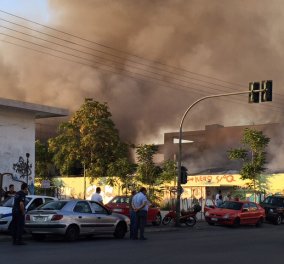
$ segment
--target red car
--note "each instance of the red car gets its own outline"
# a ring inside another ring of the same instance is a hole
[[[115,196],[111,201],[106,204],[106,207],[110,208],[113,212],[122,214],[127,216],[130,217],[129,206],[129,198],[131,197],[123,196]],[[161,224],[162,218],[161,213],[159,208],[154,206],[150,206],[148,212],[147,219],[147,223],[150,224],[157,225],[157,226]]]
[[[213,225],[216,224],[237,226],[242,225],[253,225],[260,226],[263,222],[265,218],[265,210],[259,205],[253,202],[247,201],[225,201],[220,207],[208,210],[205,214],[205,218],[209,225]]]

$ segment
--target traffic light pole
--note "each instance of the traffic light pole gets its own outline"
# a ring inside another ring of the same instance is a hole
[[[197,104],[202,101],[211,98],[221,97],[237,95],[244,94],[248,94],[252,92],[252,91],[242,91],[244,92],[225,93],[226,94],[211,95],[203,97],[194,102],[193,104],[188,107],[183,116],[180,123],[179,132],[179,145],[178,164],[178,171],[177,188],[177,192],[176,211],[177,218],[176,221],[176,226],[180,226],[180,201],[182,188],[181,187],[181,169],[182,149],[182,128],[185,118],[190,110]],[[254,90],[253,93],[260,92],[264,92],[265,90],[266,89],[262,89],[260,90]]]

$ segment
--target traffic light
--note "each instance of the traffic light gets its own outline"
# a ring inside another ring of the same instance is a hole
[[[250,82],[249,85],[249,92],[250,90],[249,97],[249,103],[259,103],[260,96],[260,92],[252,92],[255,91],[260,90],[260,83],[258,82]]]
[[[272,88],[273,84],[272,80],[268,80],[266,81],[262,81],[261,88],[262,90],[266,90],[262,92],[261,93],[261,102],[273,101],[272,100]]]
[[[187,171],[188,171],[186,167],[182,166],[181,167],[181,184],[186,184],[187,182]]]

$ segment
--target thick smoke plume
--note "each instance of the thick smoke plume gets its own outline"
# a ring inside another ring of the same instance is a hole
[[[115,1],[87,0],[81,1],[59,0],[48,0],[49,20],[44,24],[81,37],[114,48],[113,50],[67,36],[68,40],[121,57],[112,57],[87,49],[82,51],[109,58],[120,62],[112,68],[96,64],[105,60],[86,54],[79,54],[89,62],[64,55],[59,56],[96,66],[94,68],[21,48],[7,43],[1,43],[0,72],[1,97],[67,108],[72,112],[77,110],[87,97],[108,103],[115,122],[124,140],[137,143],[153,143],[160,142],[164,132],[178,130],[180,119],[187,107],[197,99],[205,95],[247,90],[249,81],[274,80],[274,92],[282,95],[276,96],[274,102],[264,105],[247,105],[247,95],[204,101],[193,109],[186,120],[184,129],[203,129],[206,124],[218,123],[225,126],[277,122],[282,122],[283,77],[282,71],[284,67],[283,46],[284,2],[279,0],[266,1],[262,0],[215,1],[203,0],[173,0],[139,1],[125,0]],[[66,36],[8,15],[0,14],[5,18],[60,37]],[[234,85],[191,73],[189,71],[240,84]],[[130,77],[121,69],[138,72]],[[21,13],[21,15],[33,21],[34,18]],[[133,57],[128,54],[135,54],[141,58]],[[175,68],[167,67],[160,64],[171,65]],[[146,79],[139,74],[149,75]],[[115,50],[121,50],[128,53],[120,53]],[[44,36],[49,40],[56,41],[52,38]],[[68,47],[78,48],[73,44]],[[146,72],[135,68],[143,68]],[[166,71],[158,71],[157,67]],[[54,44],[47,45],[56,48]],[[159,78],[163,81],[152,80]],[[133,64],[133,60],[140,64]]]

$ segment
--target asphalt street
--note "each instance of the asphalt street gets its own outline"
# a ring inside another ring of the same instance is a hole
[[[28,245],[22,246],[13,246],[8,238],[0,240],[0,249],[1,263],[9,263],[16,264],[23,262],[31,264],[60,263],[82,263],[86,264],[101,263],[132,263],[136,264],[145,263],[150,264],[155,263],[176,263],[180,262],[189,263],[210,263],[214,264],[257,263],[264,264],[283,263],[282,257],[282,253],[284,246],[284,225],[278,226],[270,224],[265,224],[260,228],[250,226],[235,228],[216,226],[208,226],[205,222],[200,222],[193,228],[183,227],[178,229],[173,226],[169,227],[148,227],[147,236],[149,240],[143,241],[133,241],[126,238],[122,240],[117,240],[110,237],[97,237],[90,239],[83,238],[76,242],[72,243],[68,243],[58,239],[49,239],[43,242],[38,242],[28,239]]]

